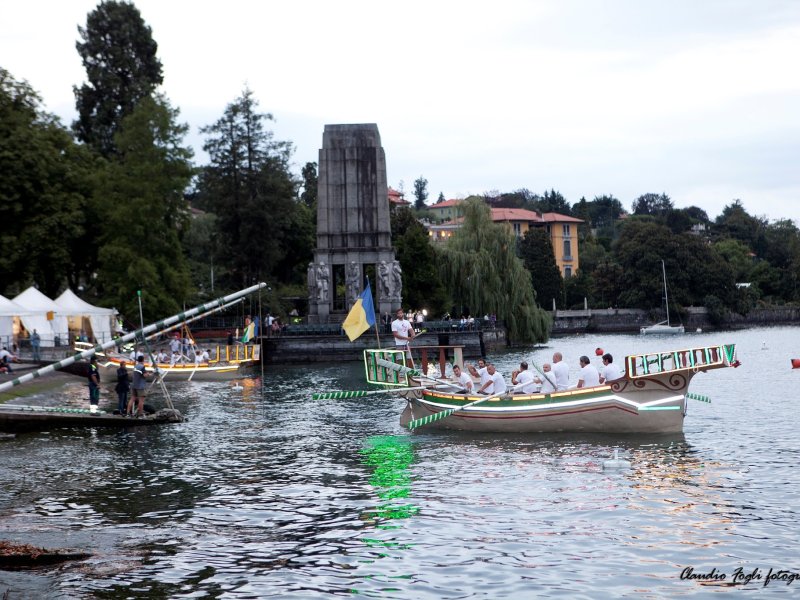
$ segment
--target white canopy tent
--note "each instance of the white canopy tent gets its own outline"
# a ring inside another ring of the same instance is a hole
[[[29,288],[11,300],[23,308],[27,314],[20,315],[20,320],[30,335],[36,329],[40,336],[42,347],[53,347],[57,338],[60,344],[67,344],[69,340],[67,317],[63,316],[61,307],[34,287]]]
[[[82,319],[88,319],[92,334],[98,344],[112,340],[117,310],[95,306],[81,299],[68,288],[54,302],[61,307],[60,313],[68,318],[70,330],[87,330]]]
[[[12,343],[13,337],[15,333],[14,328],[14,321],[26,312],[21,306],[1,295],[0,296],[0,345],[10,348]]]

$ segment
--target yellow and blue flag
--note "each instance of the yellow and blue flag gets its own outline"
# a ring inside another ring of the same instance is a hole
[[[254,340],[258,336],[259,332],[259,318],[255,317],[244,329],[244,334],[242,338],[242,343],[246,344]]]
[[[367,285],[362,293],[358,298],[344,321],[342,327],[350,340],[352,342],[374,325],[376,321],[373,301],[369,281],[367,281]]]

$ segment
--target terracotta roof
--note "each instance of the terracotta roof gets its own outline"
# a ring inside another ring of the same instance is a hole
[[[409,205],[412,203],[404,199],[404,194],[390,187],[388,189],[388,199],[390,203],[401,205]]]
[[[532,221],[541,222],[542,220],[538,213],[524,209],[510,208],[491,208],[492,221]]]
[[[431,205],[427,208],[446,208],[455,206],[461,203],[463,201],[455,199],[447,200],[442,202]]]
[[[585,222],[581,219],[553,212],[549,213],[543,213],[541,220],[547,222],[555,222],[576,223],[580,223]]]

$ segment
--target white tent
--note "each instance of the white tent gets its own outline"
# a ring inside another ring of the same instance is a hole
[[[98,343],[106,342],[112,339],[116,310],[94,306],[81,299],[68,288],[54,302],[61,307],[60,313],[68,318],[71,330],[87,330],[82,323],[82,319],[88,319],[93,336]]]
[[[56,336],[61,344],[68,344],[69,340],[67,317],[63,316],[61,307],[34,287],[30,287],[14,298],[13,302],[21,306],[28,313],[19,316],[26,330],[31,334],[35,328],[41,337],[41,347],[54,346]]]
[[[27,312],[24,308],[12,301],[1,295],[0,296],[0,344],[10,348],[14,332],[14,320]]]

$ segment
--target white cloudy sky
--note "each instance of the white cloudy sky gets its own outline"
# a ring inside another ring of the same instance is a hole
[[[248,84],[266,111],[275,115],[275,136],[295,143],[295,170],[316,159],[325,123],[377,123],[386,152],[389,184],[411,194],[416,177],[428,178],[431,201],[441,192],[449,199],[493,190],[508,191],[525,187],[537,193],[555,187],[571,201],[612,193],[627,207],[644,192],[668,193],[678,207],[698,205],[713,218],[735,198],[752,214],[800,220],[800,0],[635,0],[355,1],[135,0],[145,21],[151,26],[165,71],[164,91],[192,128],[189,142],[204,161],[198,127],[214,122]],[[75,118],[72,86],[85,81],[75,44],[78,30],[97,0],[0,0],[0,64],[41,92],[47,109],[69,123]]]

